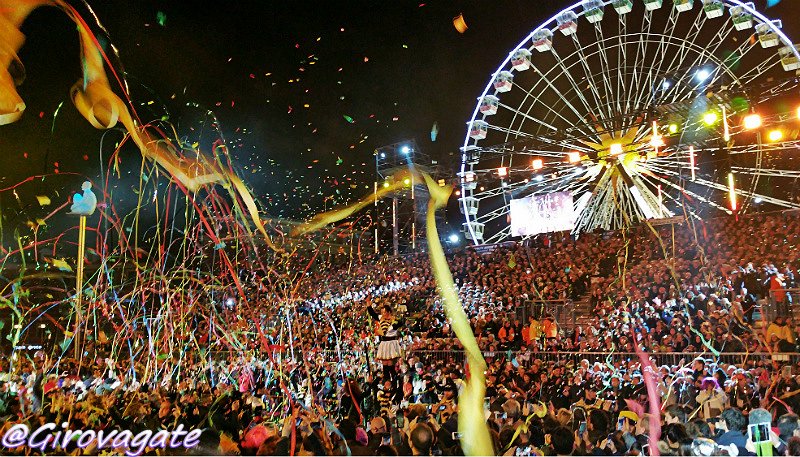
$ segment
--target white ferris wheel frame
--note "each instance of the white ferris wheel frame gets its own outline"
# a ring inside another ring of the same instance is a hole
[[[573,12],[577,20],[585,16],[588,10],[585,6],[590,3],[597,3],[598,7],[605,8],[614,3],[614,0],[583,0],[573,4],[570,6],[561,10],[534,29],[513,49],[493,73],[486,86],[480,96],[473,112],[470,120],[467,124],[467,133],[463,142],[460,172],[459,175],[460,179],[461,195],[465,197],[472,192],[467,187],[464,178],[468,172],[471,172],[473,165],[468,164],[467,152],[469,148],[471,139],[470,132],[476,121],[480,121],[479,114],[481,102],[487,95],[491,95],[491,91],[494,85],[495,80],[500,73],[510,68],[509,66],[515,53],[519,50],[529,48],[525,45],[530,43],[539,32],[546,29],[552,32],[556,30],[552,26],[568,12]],[[781,40],[781,46],[789,46],[797,58],[800,59],[800,51],[791,39],[774,22],[774,20],[769,18],[760,12],[750,3],[744,2],[740,0],[719,0],[728,9],[735,7],[741,7],[742,11],[752,15],[754,21],[761,25],[765,25]],[[473,225],[471,222],[470,210],[467,205],[467,199],[461,198],[458,203],[466,221],[464,225],[467,237],[473,244],[479,244],[483,242],[483,236],[476,236]],[[759,172],[759,176],[800,177],[800,171],[788,170],[764,170]],[[743,190],[736,190],[740,195],[758,198],[768,202],[775,200],[770,197]],[[730,214],[731,211],[697,194],[693,194],[685,189],[682,189],[694,197],[719,209],[724,210]],[[666,164],[659,165],[657,158],[651,166],[666,175],[674,174],[675,170],[670,170]],[[559,155],[554,151],[530,151],[539,156],[546,156],[548,153],[554,156]],[[675,186],[675,184],[657,177],[656,179],[666,186]],[[496,213],[502,215],[505,208],[503,206],[490,212],[489,214]],[[716,187],[722,184],[713,182],[702,182],[709,187]],[[508,189],[495,189],[495,195],[501,194]],[[737,173],[747,173],[747,169],[736,169]],[[584,48],[579,48],[571,54],[582,53]],[[739,152],[747,151],[747,147],[739,146]],[[561,66],[563,67],[563,62],[568,60],[569,57],[563,59],[559,58]],[[546,122],[534,119],[544,126],[549,126]],[[675,154],[684,154],[686,151],[677,150]],[[557,171],[560,173],[566,170],[566,166]],[[507,137],[509,133],[515,133],[519,134],[523,132],[512,132],[506,131]],[[587,77],[591,77],[593,74],[586,71]],[[529,113],[517,113],[527,117]],[[552,178],[547,181],[557,180],[560,178]],[[649,11],[646,15],[647,21],[647,14],[651,14],[655,11]],[[557,190],[549,189],[548,192],[559,191]],[[593,91],[598,91],[597,87],[593,87]],[[765,147],[770,148],[767,144],[760,145]],[[577,64],[577,62],[570,65],[570,68]],[[731,154],[738,153],[734,149]],[[602,39],[607,41],[611,37]],[[704,5],[705,2],[697,1]],[[547,74],[554,70],[550,69]],[[666,0],[667,2],[672,3],[672,1]],[[587,182],[580,187],[587,185]],[[757,26],[753,24],[753,29]],[[737,81],[739,77],[734,77]],[[675,93],[675,98],[679,95]],[[609,101],[609,105],[614,102]],[[667,7],[664,5],[659,8]],[[597,53],[601,51],[594,51]],[[716,57],[712,55],[709,57]],[[750,70],[751,72],[756,68]],[[599,107],[603,106],[598,104]]]

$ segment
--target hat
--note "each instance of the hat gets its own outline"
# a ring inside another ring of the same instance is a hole
[[[619,418],[626,418],[634,422],[638,422],[639,421],[639,417],[635,412],[626,410],[625,411],[621,411],[619,414]]]

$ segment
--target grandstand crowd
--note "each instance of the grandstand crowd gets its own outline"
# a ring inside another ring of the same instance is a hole
[[[485,413],[496,455],[652,455],[685,455],[763,455],[765,445],[776,455],[800,455],[800,399],[798,343],[792,303],[800,259],[800,216],[790,213],[731,218],[572,237],[557,234],[480,251],[468,248],[451,253],[448,260],[474,334],[488,364]],[[113,360],[101,341],[88,344],[89,356],[79,361],[46,353],[0,360],[0,413],[4,431],[16,423],[39,424],[69,422],[70,428],[119,429],[203,428],[200,445],[189,451],[199,454],[254,455],[463,455],[463,437],[458,432],[458,398],[469,370],[447,319],[424,253],[404,258],[379,258],[351,265],[347,274],[320,266],[300,287],[302,297],[291,311],[289,329],[277,320],[239,353],[170,355],[156,365],[163,374],[151,381],[142,361]],[[399,341],[403,351],[390,377],[376,364],[376,321],[370,313],[388,306],[401,321]],[[577,301],[586,304],[587,316],[572,323],[562,311]],[[770,437],[754,442],[749,426],[755,420],[769,423]],[[660,415],[652,418],[646,385],[649,377],[658,394]],[[254,327],[230,308],[220,314],[245,331]],[[29,455],[31,448],[2,449],[4,454]],[[57,452],[93,454],[72,444]],[[212,331],[200,329],[198,339],[207,341]],[[143,449],[150,455],[170,451]]]

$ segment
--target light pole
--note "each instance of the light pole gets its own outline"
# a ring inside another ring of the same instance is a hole
[[[76,293],[75,302],[76,318],[74,330],[74,343],[76,358],[79,364],[78,368],[80,371],[80,359],[82,358],[81,341],[82,309],[82,301],[85,247],[86,237],[86,221],[87,217],[93,214],[96,208],[97,202],[97,198],[91,189],[92,185],[90,181],[85,181],[82,185],[83,194],[78,193],[74,194],[72,203],[69,214],[79,215],[78,252],[76,262],[77,266],[76,279]]]

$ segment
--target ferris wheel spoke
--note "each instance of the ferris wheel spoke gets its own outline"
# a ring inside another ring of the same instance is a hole
[[[747,85],[753,82],[756,78],[760,77],[765,73],[769,71],[775,67],[780,64],[780,60],[776,54],[772,56],[769,60],[763,61],[761,63],[739,77],[743,85]]]
[[[617,80],[616,101],[617,114],[623,114],[623,98],[627,91],[626,77],[627,73],[625,70],[627,63],[627,14],[619,14],[618,33],[617,64]],[[624,126],[624,119],[622,123]]]
[[[662,195],[673,202],[676,205],[681,208],[687,213],[694,218],[699,220],[701,219],[700,215],[695,212],[691,207],[683,202],[679,199],[668,192],[663,192]],[[657,187],[662,184],[657,183],[654,179],[647,175],[642,175],[643,180],[652,186]],[[682,194],[684,192],[682,188],[679,189]]]
[[[685,39],[674,39],[674,27],[672,32],[669,37],[669,44],[675,47],[673,40],[678,42],[678,49],[674,52],[670,52],[673,56],[666,68],[662,70],[663,60],[659,63],[659,68],[655,76],[656,79],[651,81],[649,94],[643,106],[648,106],[654,102],[658,90],[663,90],[663,84],[659,87],[660,78],[668,76],[675,72],[680,70],[679,64],[685,60],[690,49],[695,49],[697,45],[696,41],[706,20],[705,16],[701,11],[697,20],[694,21],[692,29]]]
[[[659,57],[664,55],[665,47],[669,46],[673,38],[674,32],[680,12],[676,9],[672,7],[664,32],[658,34],[660,38],[656,50],[655,55],[658,62],[658,67],[654,69],[652,65],[648,68],[647,74],[643,82],[643,87],[637,87],[637,97],[634,103],[635,107],[644,106],[648,104],[643,104],[643,100],[653,93],[654,81],[658,77],[665,59]]]
[[[506,134],[510,134],[516,136],[514,137],[519,137],[531,139],[536,138],[536,136],[523,131],[507,128],[502,127],[492,124],[487,124],[488,129],[498,131]]]
[[[800,208],[800,204],[798,204],[773,197],[737,188],[738,189],[734,189],[734,194],[748,198],[757,198],[762,200],[765,202],[788,208]],[[713,182],[700,178],[696,181],[706,186],[722,192],[729,192],[729,188],[724,184]]]
[[[550,104],[540,101],[540,103],[547,107],[548,111],[565,121],[568,125],[573,124],[582,125],[585,121],[585,114],[581,114],[571,102],[566,98],[562,92],[555,87],[548,77],[549,76],[543,74],[539,69],[532,65],[532,69],[542,77],[538,80],[543,81],[576,116],[577,121],[571,121],[567,119],[560,113],[553,108]],[[539,83],[539,82],[537,82],[527,94],[531,95]],[[581,130],[581,134],[594,135],[594,133]],[[535,97],[535,100],[539,101],[539,97]],[[529,110],[533,108],[533,103],[529,109]]]
[[[612,112],[602,110],[603,106],[610,106],[610,98],[608,100],[609,104],[607,105],[602,102],[603,97],[600,95],[597,83],[594,78],[593,73],[589,67],[589,64],[586,56],[583,51],[584,49],[583,45],[579,42],[578,34],[572,34],[572,41],[578,54],[579,61],[584,72],[586,82],[589,84],[589,88],[597,107],[598,112],[597,116],[602,119],[612,120],[614,116]],[[607,129],[611,131],[614,130],[613,126],[602,122],[603,125],[608,125]],[[601,44],[598,48],[604,49]]]
[[[652,177],[666,186],[674,189],[681,193],[698,200],[730,215],[734,213],[730,209],[719,204],[709,199],[674,182],[657,175],[653,173]],[[664,171],[664,174],[671,174],[671,172]]]
[[[619,99],[614,95],[615,93],[609,77],[605,77],[612,73],[605,44],[605,40],[600,22],[595,24],[595,32],[597,39],[597,43],[600,53],[600,60],[601,66],[600,73],[600,77],[603,82],[605,98],[611,119],[617,118],[621,111],[619,104]]]
[[[501,241],[505,239],[511,235],[511,231],[510,224],[502,229],[496,234],[485,240],[485,244],[493,244]]]
[[[530,120],[551,130],[557,132],[559,129],[546,122],[542,120],[521,111],[508,105],[499,102],[498,106],[511,112],[514,113],[514,119],[518,116],[528,120]],[[558,113],[556,112],[545,103],[538,99],[538,97],[533,97],[534,101],[532,105],[538,103],[545,107],[549,108],[549,110],[558,115]],[[568,120],[559,115],[565,122],[569,122]]]
[[[632,89],[627,91],[626,100],[625,113],[633,113],[633,108],[632,104],[641,85],[641,81],[640,70],[643,66],[646,55],[648,40],[641,39],[637,41],[636,50],[630,85],[628,87]],[[650,36],[650,32],[652,25],[652,11],[646,9],[644,15],[641,36],[642,38]],[[626,123],[626,128],[631,124]],[[633,118],[630,123],[634,122]]]
[[[800,170],[773,169],[763,168],[752,168],[748,167],[732,166],[731,169],[735,174],[742,174],[767,177],[775,177],[795,179],[800,178]]]
[[[587,110],[586,115],[598,117],[598,114],[602,116],[602,108],[599,106],[592,107],[588,100],[584,97],[583,92],[576,82],[571,73],[558,53],[553,47],[551,51],[559,66],[562,71],[562,75],[568,80],[575,94]],[[608,130],[610,130],[607,125],[600,123]],[[586,118],[584,117],[581,122],[586,122]],[[599,123],[600,118],[596,119]]]

